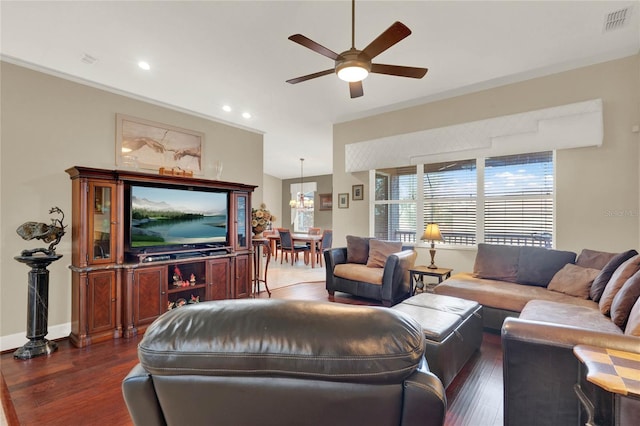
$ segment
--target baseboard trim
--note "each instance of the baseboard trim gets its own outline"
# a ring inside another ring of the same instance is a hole
[[[26,337],[26,331],[23,332],[5,336],[0,336],[0,352],[4,352],[13,349],[17,349],[29,341]],[[46,336],[47,339],[52,340],[64,338],[68,337],[71,331],[71,322],[68,323],[60,324],[48,327],[48,333]]]

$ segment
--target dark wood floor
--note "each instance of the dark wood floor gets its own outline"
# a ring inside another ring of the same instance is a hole
[[[120,389],[121,381],[137,362],[137,338],[121,339],[95,344],[83,349],[74,348],[66,338],[58,342],[59,348],[53,355],[25,361],[14,360],[11,352],[0,355],[0,369],[2,373],[1,399],[9,425],[130,425],[131,423]],[[464,425],[489,426],[502,424],[502,359],[499,336],[485,332],[481,350],[476,353],[447,390],[448,407],[446,425],[453,426]],[[272,290],[272,298],[315,300],[328,300],[323,283],[304,283]],[[352,304],[375,304],[368,301],[344,295],[335,295],[334,302]],[[264,291],[258,297],[267,297]]]

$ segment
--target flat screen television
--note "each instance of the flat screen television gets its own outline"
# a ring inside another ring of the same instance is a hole
[[[130,200],[125,216],[128,220],[125,239],[127,243],[126,251],[133,254],[188,249],[215,248],[229,245],[228,230],[229,192],[212,191],[196,187],[161,187],[132,184],[125,187],[126,193],[125,199]]]

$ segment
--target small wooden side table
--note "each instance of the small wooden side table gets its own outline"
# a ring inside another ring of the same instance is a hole
[[[640,416],[640,354],[586,345],[576,345],[573,350],[574,354],[581,361],[579,372],[578,383],[573,387],[588,418],[585,424],[592,425],[618,425],[631,424],[632,417],[637,421]],[[624,405],[624,409],[620,409]]]
[[[422,292],[426,290],[426,285],[424,281],[424,276],[429,276],[438,278],[438,282],[436,286],[451,276],[452,269],[444,268],[439,268],[431,269],[424,265],[419,265],[409,269],[410,279],[410,294],[413,295],[419,288]]]
[[[269,239],[265,238],[261,238],[259,239],[252,239],[253,251],[253,295],[260,293],[260,283],[264,283],[267,292],[270,298],[271,297],[271,293],[268,287],[267,280],[267,276],[268,268],[271,257],[271,252]],[[262,272],[261,260],[262,256],[260,248],[261,249],[266,257],[264,272]],[[262,274],[263,278],[260,278]]]

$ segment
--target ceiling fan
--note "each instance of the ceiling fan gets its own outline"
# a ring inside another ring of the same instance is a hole
[[[349,82],[350,93],[351,99],[363,96],[362,80],[370,73],[383,74],[420,79],[427,73],[428,69],[422,68],[372,63],[372,59],[411,34],[411,30],[399,21],[394,23],[361,51],[355,48],[355,0],[352,0],[352,45],[350,49],[338,54],[306,37],[301,34],[293,34],[288,39],[312,50],[335,61],[334,68],[295,78],[285,81],[291,84],[295,84],[319,77],[331,74],[335,72],[340,79]]]

